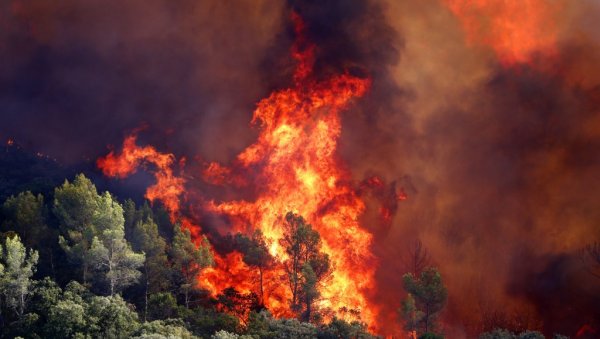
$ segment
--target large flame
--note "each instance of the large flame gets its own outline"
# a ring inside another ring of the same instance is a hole
[[[490,46],[495,51],[501,62],[506,65],[517,63],[529,63],[535,54],[551,55],[556,52],[558,30],[556,17],[560,9],[560,1],[534,0],[443,0],[460,20],[464,28],[469,42]]]
[[[372,235],[361,227],[358,220],[366,207],[351,184],[349,174],[340,163],[336,155],[337,142],[341,132],[340,112],[368,90],[370,81],[347,73],[322,80],[316,80],[312,73],[315,47],[303,39],[303,22],[294,15],[297,37],[292,53],[297,63],[291,88],[276,91],[258,103],[252,122],[260,128],[258,140],[239,155],[231,166],[224,166],[214,163],[208,165],[203,174],[204,181],[215,185],[240,184],[251,180],[259,193],[254,200],[216,201],[206,199],[201,211],[227,216],[236,232],[251,233],[255,228],[263,231],[271,253],[280,263],[265,273],[265,305],[277,316],[290,316],[289,299],[291,293],[287,287],[281,261],[285,260],[285,254],[279,243],[283,235],[283,216],[291,210],[305,217],[322,236],[322,250],[330,256],[333,271],[321,287],[322,298],[317,303],[327,314],[350,320],[359,319],[373,326],[377,309],[368,302],[367,295],[374,286],[375,259],[371,253]],[[135,135],[125,139],[122,155],[117,156],[112,152],[97,162],[106,175],[121,177],[128,175],[143,161],[155,164],[157,184],[148,189],[147,198],[163,200],[175,220],[181,217],[179,204],[184,181],[172,173],[173,156],[158,153],[152,146],[140,147],[135,144]],[[244,264],[241,254],[234,252],[224,256],[217,256],[215,267],[207,269],[200,278],[199,284],[214,295],[231,285],[241,292],[256,291],[256,271]],[[196,227],[187,218],[189,228]],[[240,173],[246,173],[246,177],[240,179]]]

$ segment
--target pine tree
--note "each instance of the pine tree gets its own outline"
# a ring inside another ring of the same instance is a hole
[[[78,174],[72,183],[65,181],[63,185],[55,189],[55,194],[53,211],[58,220],[61,233],[59,240],[60,245],[72,261],[82,265],[82,280],[85,285],[89,277],[89,252],[93,237],[97,234],[96,227],[96,220],[99,215],[99,210],[100,198],[93,183],[82,174]]]
[[[445,305],[447,298],[447,290],[443,283],[441,276],[436,268],[430,267],[423,270],[418,278],[411,273],[405,274],[403,277],[404,288],[409,293],[409,297],[404,303],[404,313],[408,316],[407,321],[407,327],[412,327],[416,325],[421,331],[421,333],[427,333],[435,330],[436,326],[435,320],[439,313]],[[413,320],[417,324],[408,326]]]
[[[0,266],[0,289],[9,308],[13,309],[16,314],[19,318],[23,316],[27,301],[32,289],[32,277],[35,272],[38,259],[38,252],[33,250],[26,250],[19,237],[15,236],[6,238],[4,247],[0,246],[0,256],[3,262]]]
[[[47,224],[48,210],[44,203],[44,198],[41,194],[35,195],[28,191],[20,193],[16,196],[9,197],[2,206],[2,210],[6,218],[1,227],[1,231],[13,231],[19,235],[25,247],[37,250],[41,255],[38,267],[41,271],[42,275],[48,275],[55,276],[55,262],[54,255],[56,250],[58,250],[57,235],[54,229],[49,228]]]
[[[96,271],[100,273],[102,277],[108,284],[111,296],[137,281],[142,273],[137,269],[143,265],[145,258],[144,254],[133,252],[130,246],[125,239],[124,226],[123,210],[120,204],[112,199],[110,194],[107,192],[100,197],[97,214],[95,218],[95,229],[98,234],[93,238],[91,247],[89,253],[89,262]]]
[[[321,241],[319,233],[313,229],[311,225],[306,223],[302,216],[289,212],[285,218],[285,232],[283,237],[280,242],[289,258],[284,264],[288,277],[288,281],[292,294],[291,307],[299,314],[301,319],[305,321],[311,321],[315,315],[313,305],[315,301],[319,296],[317,284],[326,277],[330,270],[330,266],[329,257],[320,251]]]
[[[132,232],[132,246],[134,250],[146,253],[146,259],[142,268],[143,272],[144,294],[144,320],[146,319],[148,306],[148,299],[149,295],[169,289],[169,278],[171,275],[171,271],[167,256],[166,241],[159,235],[157,225],[149,216],[143,221],[137,221]]]
[[[214,265],[214,260],[207,237],[202,238],[198,246],[192,241],[190,231],[186,229],[182,229],[179,225],[175,225],[173,241],[171,251],[171,256],[178,275],[178,284],[184,297],[186,308],[189,308],[190,294],[197,281],[198,276],[204,268]]]
[[[264,305],[264,271],[270,267],[273,263],[274,259],[270,254],[263,234],[258,228],[253,234],[251,239],[241,234],[236,234],[236,242],[243,254],[243,261],[248,265],[257,269],[259,277],[259,291],[258,295],[260,300],[261,305]]]

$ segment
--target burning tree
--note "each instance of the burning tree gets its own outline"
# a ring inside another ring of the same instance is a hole
[[[319,282],[325,278],[330,269],[329,255],[320,252],[321,241],[319,233],[313,229],[311,225],[306,223],[303,217],[292,212],[288,212],[285,218],[285,232],[283,237],[280,242],[284,248],[288,258],[284,263],[292,295],[291,305],[293,310],[300,314],[300,318],[304,321],[310,321],[317,318],[313,308],[314,302],[320,295],[317,286]]]
[[[186,308],[189,308],[190,298],[190,294],[197,283],[198,277],[203,269],[213,265],[214,261],[207,237],[202,237],[199,245],[194,244],[191,238],[190,231],[182,228],[176,225],[171,252],[173,258],[174,266],[178,268],[177,280],[184,298]]]
[[[270,254],[263,234],[261,230],[257,228],[250,239],[240,233],[236,235],[236,240],[243,254],[243,261],[250,266],[256,268],[259,274],[259,300],[261,305],[264,305],[264,271],[272,266],[274,262],[274,258]]]

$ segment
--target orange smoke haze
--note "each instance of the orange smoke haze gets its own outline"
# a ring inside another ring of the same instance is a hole
[[[453,13],[459,18],[465,31],[467,40],[473,44],[482,44],[491,47],[497,55],[501,63],[507,65],[530,62],[537,52],[546,56],[556,53],[558,28],[556,23],[561,1],[528,0],[444,0]]]

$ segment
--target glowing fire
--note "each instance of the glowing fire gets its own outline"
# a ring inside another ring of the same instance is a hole
[[[225,215],[232,223],[233,230],[249,234],[256,228],[262,230],[271,252],[280,262],[286,258],[279,242],[283,234],[282,217],[290,211],[300,214],[321,234],[324,251],[331,257],[332,274],[321,287],[322,299],[318,302],[320,307],[344,319],[356,319],[357,315],[367,323],[373,325],[377,309],[368,302],[366,295],[374,286],[375,259],[370,250],[372,235],[359,225],[358,219],[366,207],[356,191],[351,185],[349,175],[336,158],[337,142],[341,132],[340,112],[368,90],[370,81],[347,74],[338,75],[322,81],[315,80],[312,73],[315,47],[303,39],[303,22],[294,15],[297,37],[292,53],[297,63],[293,87],[276,91],[258,103],[251,122],[260,128],[259,139],[240,154],[230,167],[214,163],[209,164],[203,173],[204,181],[215,185],[242,184],[249,179],[240,178],[240,173],[248,173],[260,193],[254,201],[239,200],[223,202],[208,200],[200,209],[207,213]],[[123,177],[131,174],[144,161],[156,166],[156,184],[148,189],[146,197],[151,200],[160,199],[171,212],[173,218],[180,218],[180,201],[183,190],[184,180],[174,174],[172,169],[175,159],[172,155],[159,153],[151,146],[141,147],[135,145],[135,135],[125,138],[122,154],[117,156],[112,152],[98,161],[98,165],[108,176]],[[231,285],[241,292],[256,291],[256,272],[243,262],[241,254],[234,252],[223,257],[217,255],[215,267],[207,269],[200,278],[199,284],[214,295]],[[291,293],[281,278],[286,276],[281,264],[265,273],[265,305],[277,316],[291,316],[288,300]],[[189,224],[185,227],[200,229],[186,219]],[[397,200],[405,198],[399,194]]]
[[[159,152],[153,147],[149,146],[143,147],[138,147],[135,142],[137,136],[134,134],[125,138],[122,152],[118,157],[111,151],[106,157],[98,159],[97,166],[102,169],[105,175],[121,178],[127,177],[135,172],[140,164],[144,161],[155,165],[157,169],[155,172],[156,183],[147,189],[146,194],[146,198],[151,201],[160,200],[171,213],[173,219],[178,213],[180,208],[179,199],[184,190],[184,185],[185,181],[181,178],[174,175],[171,167],[176,158],[171,154],[163,154]]]
[[[539,0],[444,0],[450,9],[460,20],[466,33],[468,42],[487,45],[495,51],[502,63],[506,65],[529,62],[534,53],[549,55],[555,53],[558,30],[556,22],[556,15],[559,11],[559,2]]]

